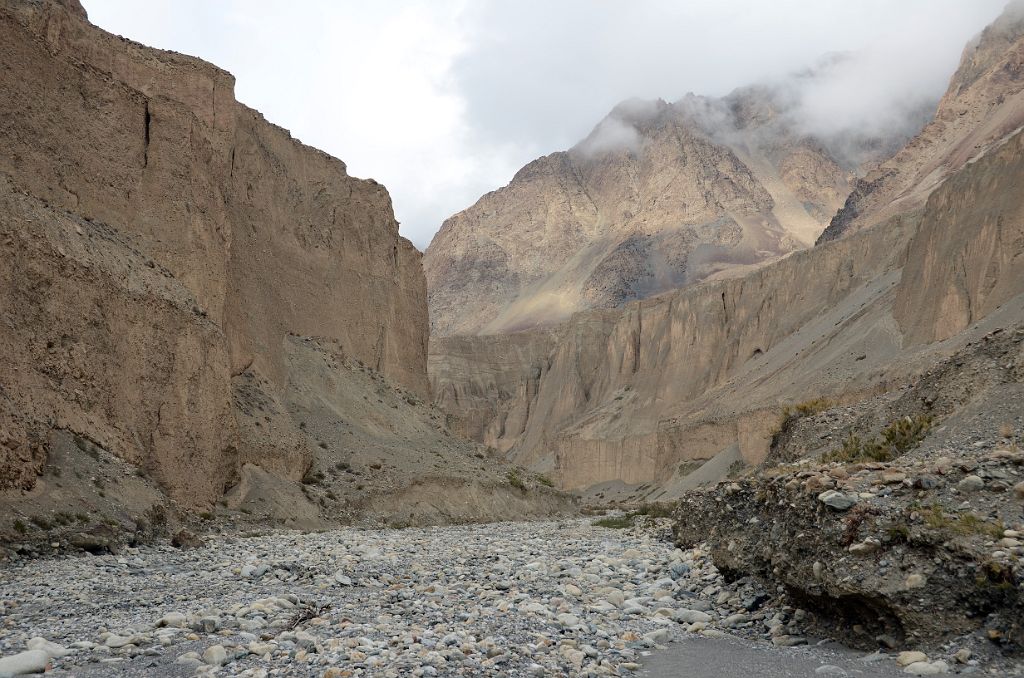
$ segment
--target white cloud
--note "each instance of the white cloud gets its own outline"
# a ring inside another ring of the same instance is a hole
[[[855,51],[869,55],[840,78],[824,82],[805,103],[806,125],[886,125],[903,99],[940,94],[966,41],[997,14],[1004,0],[773,0],[640,0],[631,4],[603,0],[398,0],[384,3],[320,0],[286,3],[263,0],[83,0],[94,23],[147,44],[201,56],[236,75],[238,98],[303,140],[345,160],[352,175],[376,178],[390,189],[403,233],[422,249],[445,217],[471,204],[481,194],[507,182],[515,170],[538,155],[569,147],[586,136],[615,104],[630,97],[677,99],[688,91],[718,96],[752,81],[780,78],[832,51]]]

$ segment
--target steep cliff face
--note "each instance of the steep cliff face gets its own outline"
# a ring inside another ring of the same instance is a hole
[[[0,344],[0,488],[29,503],[37,498],[39,473],[54,466],[58,442],[72,439],[92,456],[122,459],[184,506],[209,506],[233,486],[236,504],[255,499],[254,478],[277,484],[302,501],[301,478],[345,464],[375,477],[318,494],[302,511],[328,511],[349,515],[368,504],[370,492],[390,492],[413,480],[415,463],[393,475],[378,468],[433,451],[423,473],[483,478],[471,444],[454,443],[423,402],[429,391],[426,373],[427,316],[420,254],[399,235],[386,190],[376,182],[349,177],[342,162],[297,141],[234,99],[232,75],[197,59],[145,47],[96,29],[76,1],[0,2]],[[316,360],[295,349],[309,342],[322,347]],[[378,422],[385,407],[403,426]],[[61,481],[47,477],[45,490],[60,493]]]
[[[873,204],[877,176],[854,193],[863,210],[854,219],[869,224],[736,278],[712,280],[613,309],[585,311],[546,333],[555,338],[547,356],[530,353],[529,362],[540,371],[506,365],[487,380],[478,379],[465,353],[469,345],[487,361],[489,344],[537,346],[531,331],[502,337],[443,338],[432,343],[431,379],[450,393],[441,403],[453,416],[465,418],[468,432],[503,430],[500,447],[524,464],[552,473],[564,487],[578,489],[614,481],[646,486],[656,496],[673,496],[690,485],[687,478],[699,463],[714,459],[712,481],[727,472],[730,460],[756,464],[764,457],[784,406],[820,397],[846,403],[897,387],[986,331],[1019,323],[1024,316],[1024,291],[1018,271],[1024,250],[1021,200],[1023,133],[1003,124],[1024,112],[1024,103],[997,95],[980,109],[999,112],[999,126],[988,116],[977,117],[978,129],[958,129],[963,138],[992,140],[937,174],[914,161],[905,170],[897,162],[930,147],[937,123],[932,123],[887,165],[892,176],[917,176],[911,199]],[[1017,14],[1013,5],[973,48],[988,56],[965,59],[951,89],[974,87],[1001,71],[1008,88],[1021,41],[992,43]],[[526,425],[505,428],[499,424],[511,413],[528,412]],[[467,396],[474,408],[460,408]]]
[[[521,169],[507,186],[484,196],[473,206],[447,220],[425,253],[433,336],[498,333],[554,324],[583,309],[612,307],[706,279],[739,274],[753,266],[812,244],[848,194],[853,176],[862,164],[903,139],[863,139],[844,144],[845,153],[830,149],[825,140],[803,135],[790,113],[794,105],[782,88],[750,87],[718,100],[690,95],[673,104],[637,100],[621,103],[579,145],[539,159]]]
[[[1024,133],[1019,133],[975,162],[970,170],[955,174],[934,192],[929,202],[929,219],[924,221],[910,244],[911,251],[922,254],[910,258],[903,272],[908,284],[901,286],[893,311],[909,343],[929,343],[950,338],[995,310],[1003,303],[1024,291]]]
[[[896,214],[920,208],[931,193],[953,173],[987,152],[1013,131],[1024,125],[1024,1],[1012,0],[999,18],[965,48],[960,64],[939,104],[934,119],[904,148],[865,176],[821,236],[819,242],[836,239],[882,222]]]
[[[577,489],[613,479],[636,484],[670,480],[684,462],[705,461],[742,440],[741,453],[753,463],[762,457],[781,401],[800,398],[808,389],[871,388],[867,367],[876,369],[899,347],[898,337],[889,335],[891,319],[864,316],[865,305],[889,306],[908,237],[908,225],[894,224],[893,228],[816,251],[803,251],[742,278],[709,282],[610,310],[585,312],[551,332],[557,339],[547,356],[530,356],[539,371],[505,369],[481,381],[479,370],[459,353],[470,340],[484,361],[490,353],[479,345],[538,345],[531,332],[503,336],[441,339],[432,344],[431,371],[437,393],[456,392],[459,398],[446,398],[441,406],[469,420],[466,431],[487,431],[513,411],[530,413],[524,427],[497,427],[505,432],[504,444],[518,462],[555,474],[566,487]],[[466,392],[473,395],[472,403],[488,402],[499,411],[494,415],[485,407],[465,408]],[[871,360],[859,359],[868,344],[872,347]],[[495,397],[495,393],[522,394],[518,397]],[[519,428],[523,431],[513,440],[508,435]]]
[[[468,433],[503,431],[499,446],[521,463],[552,474],[566,488],[579,489],[610,481],[655,485],[669,496],[698,464],[720,455],[757,463],[764,457],[784,406],[819,397],[846,402],[897,386],[982,333],[1024,319],[1024,291],[1012,267],[1024,254],[1018,187],[1024,175],[1020,162],[1023,132],[989,155],[956,173],[919,211],[897,217],[876,228],[790,256],[741,278],[709,282],[610,310],[585,312],[546,334],[555,339],[548,355],[527,352],[524,347],[546,345],[533,333],[441,339],[433,344],[430,362],[435,383],[444,409],[465,420]],[[505,365],[482,380],[466,349],[489,365],[492,346],[516,346],[530,358],[519,366]],[[521,412],[529,413],[524,426],[518,420]]]

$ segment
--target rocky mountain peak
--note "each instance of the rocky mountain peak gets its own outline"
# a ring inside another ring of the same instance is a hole
[[[483,196],[477,203],[447,220],[425,253],[432,331],[439,336],[510,331],[553,324],[582,309],[610,307],[710,278],[733,275],[812,244],[850,191],[851,182],[861,168],[902,144],[902,132],[892,138],[816,136],[805,131],[795,113],[799,100],[792,80],[740,88],[722,99],[688,94],[677,101],[630,99],[620,103],[575,147],[528,163],[507,186]]]

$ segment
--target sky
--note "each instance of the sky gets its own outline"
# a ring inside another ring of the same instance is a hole
[[[634,97],[675,101],[688,92],[719,97],[744,84],[777,80],[840,51],[855,55],[833,78],[801,94],[808,129],[825,128],[833,132],[893,125],[913,103],[940,97],[967,41],[998,15],[1006,0],[446,0],[276,0],[82,0],[93,23],[144,44],[198,56],[224,68],[236,76],[236,97],[304,141],[344,160],[352,176],[376,179],[389,189],[402,234],[423,250],[445,218],[473,204],[483,194],[507,184],[517,169],[536,157],[572,146],[586,136],[619,101]]]

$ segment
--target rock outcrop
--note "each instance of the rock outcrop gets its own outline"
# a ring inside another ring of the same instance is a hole
[[[951,637],[980,630],[1003,651],[1019,651],[1024,638],[1021,622],[1024,546],[1020,540],[1022,495],[1012,490],[1020,480],[1024,456],[1017,447],[1022,436],[1020,399],[1024,389],[1024,328],[994,331],[956,352],[904,388],[848,405],[792,413],[773,439],[771,454],[757,470],[734,482],[688,494],[677,506],[675,535],[680,545],[707,544],[718,567],[733,577],[753,575],[768,589],[784,588],[796,604],[811,612],[820,627],[866,649],[881,646],[937,647]]]
[[[426,286],[417,250],[399,234],[387,190],[376,182],[349,177],[343,162],[307,146],[234,99],[232,75],[198,59],[139,45],[91,26],[78,2],[8,0],[0,4],[0,353],[0,504],[4,512],[51,498],[62,511],[80,501],[90,516],[164,493],[185,508],[208,509],[230,489],[231,506],[309,524],[323,517],[350,519],[364,509],[386,516],[384,498],[438,468],[440,482],[506,482],[502,465],[481,473],[478,446],[454,440],[428,406]],[[61,466],[93,475],[93,485],[60,479]],[[135,468],[130,491],[108,486]],[[352,473],[331,480],[343,463]],[[467,502],[464,518],[477,516]]]
[[[676,102],[630,100],[617,106],[586,138],[570,150],[539,158],[521,169],[507,186],[490,193],[445,222],[424,255],[433,336],[501,333],[556,324],[579,310],[612,307],[711,278],[739,275],[751,267],[811,245],[850,192],[850,183],[866,162],[882,158],[906,140],[898,132],[885,139],[845,139],[840,143],[803,133],[793,113],[796,106],[785,85],[743,88],[721,99],[687,96]]]

